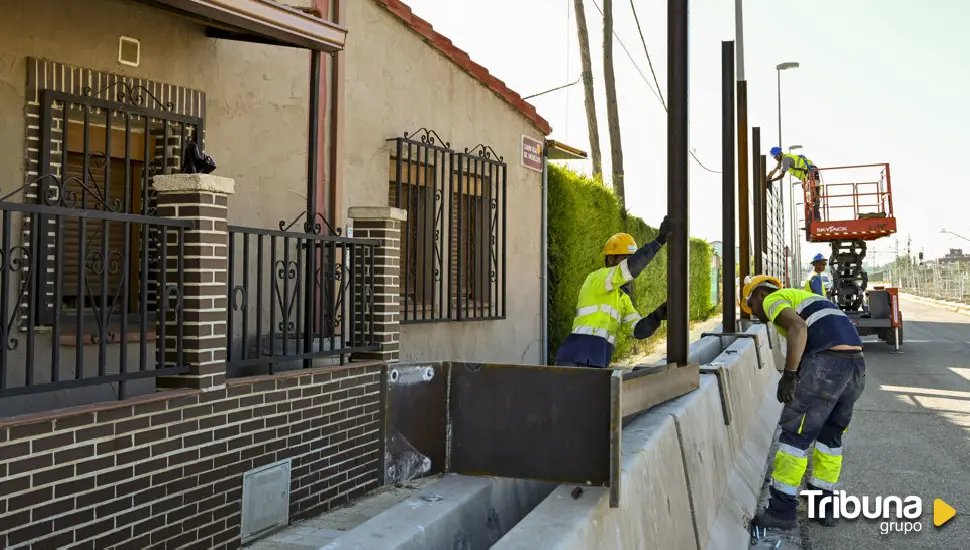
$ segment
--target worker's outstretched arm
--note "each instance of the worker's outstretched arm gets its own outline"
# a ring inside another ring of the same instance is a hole
[[[666,312],[667,304],[664,303],[647,316],[639,320],[635,325],[633,331],[634,337],[638,339],[646,339],[653,335],[659,327],[661,322],[666,319]]]
[[[793,371],[797,371],[800,362],[807,342],[807,326],[804,320],[797,314],[793,308],[787,307],[780,311],[774,321],[777,324],[787,331],[787,351],[786,364],[785,369]]]
[[[624,264],[630,275],[631,279],[635,278],[646,268],[666,242],[670,232],[668,216],[665,216],[660,226],[658,234],[655,240],[648,243],[641,247],[632,255],[620,264]]]

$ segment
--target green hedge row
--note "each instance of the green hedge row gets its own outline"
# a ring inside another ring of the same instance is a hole
[[[553,361],[558,347],[571,330],[579,290],[590,272],[604,265],[601,251],[607,239],[615,233],[624,232],[631,234],[640,246],[656,238],[657,229],[649,226],[640,218],[629,216],[624,220],[615,194],[598,180],[594,181],[567,168],[550,164],[549,171],[549,316],[549,359]],[[690,247],[690,320],[705,320],[717,307],[711,296],[711,272],[712,250],[706,242],[691,238]],[[645,271],[635,280],[634,305],[645,316],[665,300],[667,295],[667,254],[665,246]],[[624,334],[618,341],[614,360],[622,359],[637,351],[643,345]],[[653,338],[664,336],[666,329],[665,323]]]

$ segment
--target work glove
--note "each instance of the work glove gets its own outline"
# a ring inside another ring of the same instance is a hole
[[[667,303],[665,302],[656,308],[650,315],[653,318],[657,321],[667,321]]]
[[[798,380],[798,375],[796,371],[785,369],[778,384],[777,391],[777,399],[780,403],[787,404],[793,401],[795,397],[796,388]]]
[[[660,225],[656,241],[662,245],[666,243],[671,231],[670,227],[669,216],[665,216]]]

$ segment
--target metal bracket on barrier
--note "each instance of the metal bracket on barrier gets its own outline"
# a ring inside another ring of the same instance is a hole
[[[708,336],[718,337],[723,347],[723,339],[727,337],[745,338],[752,339],[755,341],[758,366],[759,370],[763,368],[763,364],[760,346],[760,339],[757,334],[739,333],[720,333],[706,332],[701,334],[701,338]],[[770,335],[769,337],[769,343],[770,341]]]
[[[732,421],[732,415],[726,386],[727,382],[725,376],[725,372],[723,368],[708,368],[701,366],[700,370],[702,374],[711,374],[715,375],[718,385],[718,389],[724,422],[724,426],[729,426]]]

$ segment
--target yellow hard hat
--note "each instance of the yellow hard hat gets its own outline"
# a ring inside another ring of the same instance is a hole
[[[777,278],[764,275],[756,275],[751,277],[747,277],[744,282],[740,304],[741,310],[748,314],[752,314],[752,310],[749,302],[751,295],[756,288],[763,285],[770,285],[777,289],[781,289],[783,285]]]
[[[638,248],[634,239],[630,234],[624,233],[618,233],[610,237],[606,243],[602,253],[604,255],[632,255]]]

